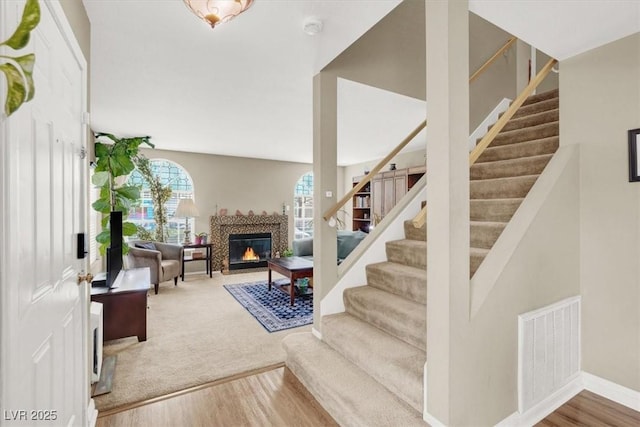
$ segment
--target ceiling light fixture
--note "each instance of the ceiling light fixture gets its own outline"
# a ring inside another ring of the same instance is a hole
[[[321,32],[323,27],[322,21],[315,17],[311,17],[306,19],[303,24],[303,31],[307,34],[311,36],[315,35]]]
[[[252,4],[254,0],[183,0],[186,5],[194,14],[207,23],[213,28],[220,23],[224,23],[229,21],[248,9]]]

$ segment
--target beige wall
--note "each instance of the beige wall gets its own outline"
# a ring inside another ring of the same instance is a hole
[[[90,29],[90,22],[83,4],[81,0],[60,0],[60,3],[83,53],[88,63],[90,59],[91,36]]]
[[[516,49],[513,44],[505,54],[501,55],[488,69],[471,83],[469,89],[469,128],[471,133],[478,126],[503,98],[515,99],[516,93]],[[473,13],[469,12],[469,75],[471,75],[485,63],[512,36],[508,33]]]
[[[153,149],[144,149],[140,151],[149,159],[166,159],[180,164],[190,175],[194,184],[194,199],[201,216],[195,220],[195,232],[210,232],[209,217],[218,209],[227,208],[230,215],[239,210],[246,215],[252,209],[257,215],[266,210],[269,214],[275,212],[281,213],[284,204],[292,207],[295,184],[302,175],[313,170],[312,164],[223,156]],[[286,212],[289,217],[289,244],[293,237],[293,210]]]
[[[572,153],[566,167],[562,170],[539,209],[525,212],[518,211],[511,222],[515,222],[518,215],[532,216],[532,220],[512,253],[506,255],[509,260],[492,287],[487,299],[465,328],[455,332],[465,340],[461,351],[468,360],[460,365],[464,367],[456,372],[457,380],[465,385],[459,388],[464,394],[465,410],[452,425],[493,425],[517,410],[517,364],[518,346],[517,327],[518,315],[546,306],[568,297],[578,295],[580,291],[579,280],[580,247],[579,240],[579,158],[578,153]],[[502,236],[492,250],[499,250],[500,239],[509,236]],[[534,206],[522,204],[521,210]],[[472,280],[470,291],[473,297],[474,289]],[[513,232],[507,228],[504,233]]]
[[[640,127],[640,33],[631,36],[561,62],[561,97],[560,119],[561,125],[560,144],[580,144],[581,159],[580,248],[581,257],[582,331],[583,349],[582,370],[640,392],[640,183],[628,183],[627,130]]]
[[[340,77],[405,95],[424,100],[426,99],[426,82],[424,78],[426,66],[425,27],[425,7],[422,1],[406,0],[393,10],[369,31],[349,47],[323,70],[335,73]],[[474,130],[505,96],[512,99],[516,97],[516,50],[513,46],[470,85],[470,129]],[[469,12],[469,76],[488,59],[512,36],[480,17]]]
[[[545,79],[537,88],[536,93],[542,93],[551,90],[559,88],[559,73],[551,72]],[[536,67],[538,72],[542,69],[547,62],[552,58],[543,52],[538,50],[536,53]],[[553,68],[559,69],[559,65],[557,65]]]
[[[340,77],[419,99],[426,100],[424,72],[425,68],[424,1],[408,0],[400,4],[366,33],[357,40],[322,70],[332,72]]]

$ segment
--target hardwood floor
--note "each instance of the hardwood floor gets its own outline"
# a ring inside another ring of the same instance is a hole
[[[536,425],[538,427],[570,427],[574,426],[587,427],[616,426],[614,427],[635,427],[640,426],[640,413],[610,400],[585,390],[580,393]]]
[[[302,426],[306,427],[325,426],[338,426],[334,421],[287,368],[282,367],[237,379],[120,412],[109,414],[105,416],[99,415],[97,427],[170,426]],[[640,413],[588,391],[583,391],[540,422],[535,427],[635,427],[640,426]]]
[[[160,401],[98,418],[97,427],[152,426],[309,426],[338,426],[288,369],[283,367],[255,375],[245,377]]]

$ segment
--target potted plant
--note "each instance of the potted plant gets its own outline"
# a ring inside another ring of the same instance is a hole
[[[159,177],[152,172],[150,161],[145,156],[137,156],[134,160],[135,165],[145,181],[147,181],[153,204],[153,212],[156,225],[155,231],[155,235],[152,240],[165,242],[166,238],[165,228],[167,221],[167,214],[165,205],[170,199],[172,195],[172,188],[168,185],[162,185]],[[146,232],[141,234],[147,236]],[[139,232],[137,237],[141,237]]]
[[[206,244],[207,242],[207,233],[203,232],[202,232],[195,235],[195,244]]]
[[[122,212],[122,217],[127,218],[131,207],[138,202],[140,195],[140,189],[136,186],[125,185],[125,177],[135,169],[135,162],[139,156],[139,148],[140,144],[146,144],[153,148],[153,144],[149,142],[150,136],[126,138],[120,138],[108,133],[94,133],[96,140],[95,145],[96,167],[92,179],[92,183],[101,189],[99,197],[91,206],[103,215],[102,224],[102,231],[96,236],[96,240],[100,245],[100,253],[104,256],[111,242],[110,231],[110,212],[118,211]],[[125,220],[122,225],[122,236],[133,236],[137,230],[136,225]],[[122,254],[128,253],[129,246],[123,241]],[[110,142],[101,142],[99,138],[107,138]]]

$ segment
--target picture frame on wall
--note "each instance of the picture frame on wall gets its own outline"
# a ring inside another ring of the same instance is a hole
[[[629,158],[629,182],[636,182],[640,181],[640,128],[628,130]]]

